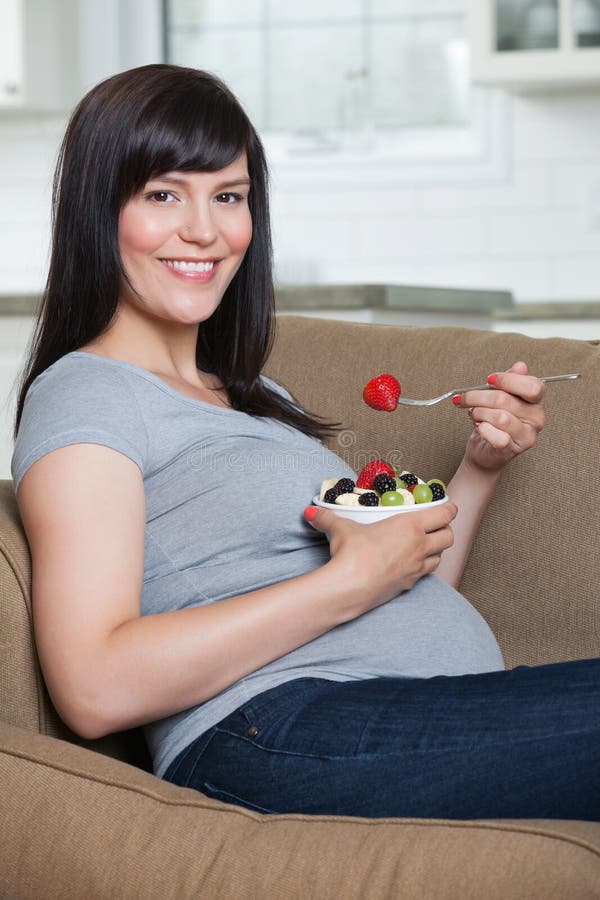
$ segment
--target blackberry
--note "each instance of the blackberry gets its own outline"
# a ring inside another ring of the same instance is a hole
[[[413,474],[408,472],[400,475],[399,477],[404,481],[408,488],[414,485],[418,484],[418,478]]]
[[[396,481],[394,477],[383,473],[381,473],[374,478],[373,483],[373,487],[380,495],[388,491],[396,490]]]
[[[441,484],[434,482],[429,485],[432,492],[432,500],[435,501],[443,499],[445,495],[445,491],[443,486]]]
[[[351,478],[343,478],[338,480],[334,486],[326,491],[323,497],[324,502],[335,504],[337,497],[343,494],[351,493],[354,489],[355,483]]]
[[[373,492],[367,492],[359,496],[359,504],[365,506],[370,507],[379,506],[379,497],[377,493]]]

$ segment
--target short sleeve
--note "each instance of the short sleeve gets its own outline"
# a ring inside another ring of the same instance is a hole
[[[115,449],[132,459],[143,472],[147,453],[147,432],[134,392],[116,368],[66,355],[37,377],[28,390],[11,461],[11,470],[15,495],[22,478],[31,465],[45,455],[58,448],[79,443],[96,443]]]

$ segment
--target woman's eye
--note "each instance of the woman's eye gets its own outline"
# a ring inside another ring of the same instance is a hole
[[[149,199],[161,204],[173,202],[174,198],[170,192],[164,191],[155,191],[147,195]]]
[[[238,202],[243,199],[242,195],[235,193],[229,192],[225,192],[218,195],[216,199],[221,203],[229,204],[233,203]]]

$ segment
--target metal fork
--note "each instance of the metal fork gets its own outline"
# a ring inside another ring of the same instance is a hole
[[[437,397],[427,400],[418,400],[400,397],[397,403],[412,406],[431,406],[457,395],[462,394],[468,391],[492,389],[492,385],[486,384],[468,387],[459,388],[448,391]],[[564,374],[552,376],[545,376],[539,377],[539,380],[546,383],[571,380],[579,379],[582,373],[573,373],[571,374]]]

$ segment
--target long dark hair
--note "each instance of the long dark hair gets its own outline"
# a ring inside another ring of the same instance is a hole
[[[14,437],[18,434],[26,394],[33,380],[60,358],[95,338],[109,326],[116,312],[125,274],[119,251],[118,221],[121,208],[152,178],[168,171],[218,171],[231,163],[246,151],[251,186],[248,200],[253,224],[252,239],[241,264],[213,315],[199,325],[196,353],[196,366],[219,377],[234,408],[253,415],[273,417],[319,439],[332,434],[338,426],[300,410],[262,383],[259,376],[271,349],[274,335],[274,300],[267,164],[261,141],[237,99],[217,77],[204,71],[164,64],[154,64],[131,69],[108,78],[89,91],[74,110],[61,145],[53,184],[52,245],[49,272],[28,354],[19,382]]]

